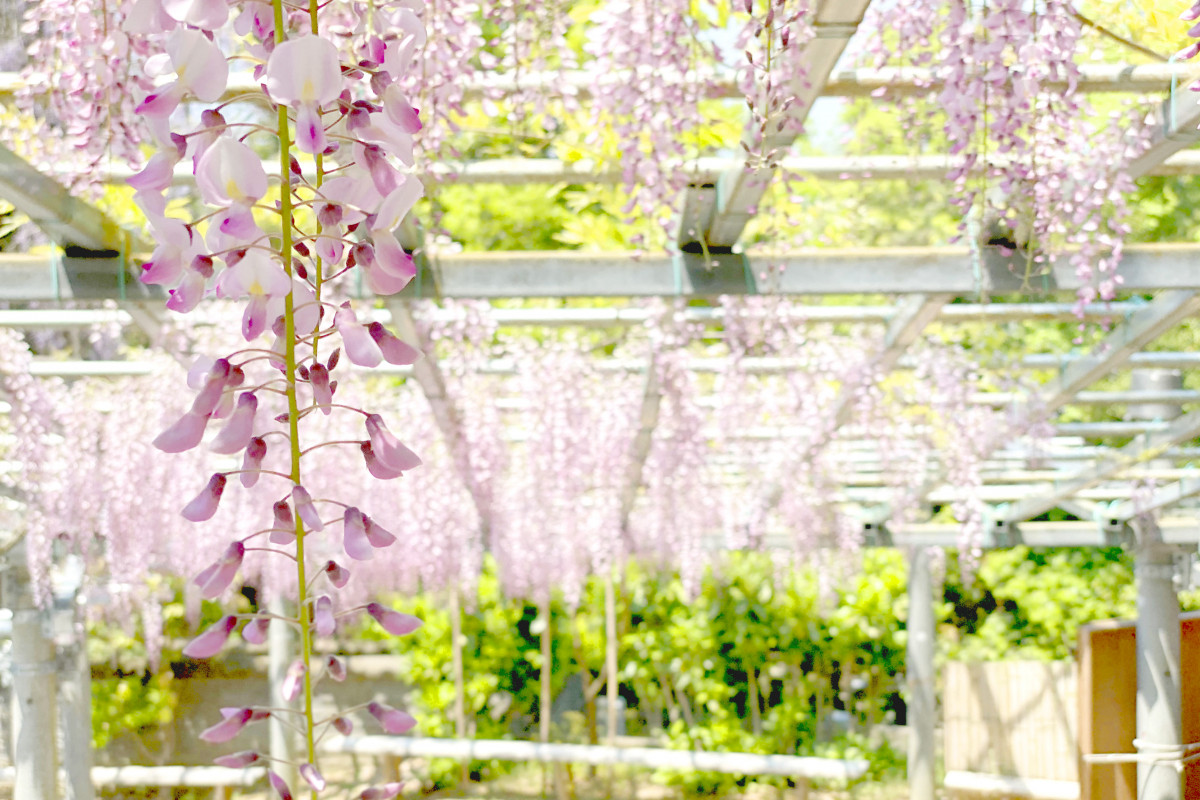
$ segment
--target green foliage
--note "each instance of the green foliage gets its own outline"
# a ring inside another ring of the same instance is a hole
[[[160,672],[155,674],[121,675],[94,679],[92,686],[92,730],[93,746],[98,749],[105,747],[112,739],[121,734],[131,732],[138,734],[152,733],[156,728],[170,723],[173,719],[178,697],[172,685],[173,678],[170,672]]]

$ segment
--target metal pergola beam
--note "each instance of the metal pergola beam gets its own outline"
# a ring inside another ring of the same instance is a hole
[[[774,157],[782,157],[800,132],[816,98],[820,95],[844,49],[862,21],[870,0],[818,0],[812,14],[813,38],[806,43],[802,55],[803,63],[796,68],[786,95],[794,101],[788,110],[763,122],[767,130],[759,130],[754,122],[743,137],[747,156],[742,163],[725,171],[713,182],[696,182],[685,191],[681,204],[676,243],[680,250],[698,252],[728,249],[736,243],[766,192],[775,171]]]
[[[1092,466],[1076,473],[1055,487],[1053,491],[1023,499],[1005,510],[1002,518],[1008,522],[1020,522],[1040,515],[1056,507],[1059,500],[1072,497],[1081,491],[1102,482],[1129,467],[1155,458],[1171,447],[1200,436],[1200,412],[1192,412],[1170,422],[1164,430],[1147,434],[1144,438],[1133,442],[1100,459]]]
[[[628,529],[629,518],[635,504],[639,490],[643,482],[645,464],[650,452],[654,433],[660,415],[662,396],[656,364],[653,357],[646,368],[646,374],[639,414],[639,427],[630,449],[630,457],[619,497],[619,530],[624,537]]]
[[[1043,387],[1045,409],[1054,410],[1068,403],[1081,390],[1114,371],[1126,362],[1131,356],[1168,330],[1200,310],[1200,299],[1192,290],[1171,290],[1161,294],[1143,308],[1138,310],[1112,329],[1096,350],[1097,355],[1085,356],[1074,361],[1058,376]]]
[[[803,295],[858,295],[867,287],[875,294],[949,294],[962,297],[1030,291],[1013,269],[1023,266],[1023,258],[987,253],[982,274],[972,274],[969,250],[956,247],[906,248],[818,249],[717,257],[715,267],[702,257],[566,251],[467,253],[430,253],[430,266],[436,279],[436,289],[422,295],[446,298],[704,297],[756,294]],[[121,278],[111,262],[106,261],[107,271],[88,282],[72,282],[58,259],[34,255],[0,254],[0,301],[123,300],[146,288],[137,281]],[[1200,270],[1194,269],[1200,246],[1189,244],[1129,245],[1122,263],[1123,290],[1140,293],[1177,289],[1200,290]],[[1046,292],[1075,292],[1082,284],[1065,259],[1054,265],[1044,284]],[[759,287],[755,278],[756,264],[783,266],[783,273],[768,286]]]

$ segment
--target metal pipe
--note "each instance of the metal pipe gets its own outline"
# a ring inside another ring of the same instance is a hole
[[[912,548],[909,558],[907,641],[906,647],[907,723],[909,730],[908,768],[909,796],[912,800],[934,800],[936,791],[935,770],[936,739],[935,732],[937,711],[935,689],[933,588],[928,550],[922,547]]]

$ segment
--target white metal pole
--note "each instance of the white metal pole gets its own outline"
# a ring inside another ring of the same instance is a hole
[[[292,632],[291,626],[276,620],[268,628],[268,679],[271,704],[277,707],[289,707],[293,705],[283,697],[282,692],[285,677],[295,653],[295,637]],[[298,775],[294,762],[296,750],[293,732],[274,715],[269,720],[269,742],[270,754],[275,761],[271,767],[291,786],[297,786]],[[281,617],[290,616],[290,612],[284,600],[273,592],[268,604],[268,612]]]
[[[11,567],[7,574],[12,583],[12,662],[13,684],[12,709],[15,779],[13,796],[22,800],[57,800],[59,796],[57,788],[56,691],[54,647],[47,631],[48,615],[34,605],[27,571],[23,565]],[[14,561],[23,561],[23,554],[14,553]]]
[[[908,691],[907,710],[907,725],[909,729],[909,743],[907,764],[910,800],[935,800],[935,737],[936,707],[934,668],[934,630],[933,593],[929,550],[919,547],[911,550],[908,594],[909,606],[907,623],[906,678]]]
[[[66,775],[65,791],[67,800],[94,800],[94,789],[91,776],[93,763],[91,716],[91,669],[86,652],[85,632],[81,623],[75,622],[76,639],[60,652],[59,688],[60,706],[59,713],[63,745],[63,762]]]

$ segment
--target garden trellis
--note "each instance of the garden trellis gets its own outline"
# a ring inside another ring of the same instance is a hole
[[[959,95],[963,103],[994,76],[977,62],[837,71],[837,63],[869,11],[866,0],[825,1],[799,13],[780,2],[754,5],[738,45],[753,56],[770,47],[776,6],[794,41],[781,57],[710,75],[693,52],[642,50],[647,35],[616,6],[595,27],[628,47],[585,50],[613,80],[578,67],[564,47],[533,49],[534,78],[521,74],[523,36],[562,33],[557,5],[534,25],[524,4],[498,4],[492,20],[503,32],[490,76],[454,11],[429,15],[426,85],[411,86],[429,128],[418,170],[433,186],[554,182],[620,184],[643,214],[672,217],[670,252],[459,252],[437,245],[434,222],[397,232],[417,258],[418,278],[373,313],[427,352],[417,366],[384,368],[380,379],[411,377],[394,408],[426,459],[429,476],[404,479],[440,502],[393,512],[454,535],[414,546],[433,555],[405,579],[449,586],[469,575],[485,547],[515,558],[537,509],[541,573],[513,566],[514,579],[553,577],[568,584],[631,553],[682,558],[694,570],[707,552],[727,547],[774,547],[796,552],[855,544],[915,547],[912,609],[927,609],[932,598],[922,546],[1129,545],[1136,549],[1145,596],[1139,645],[1150,662],[1178,651],[1177,618],[1167,602],[1177,549],[1200,542],[1195,514],[1200,478],[1193,470],[1200,415],[1170,412],[1200,399],[1192,389],[1138,377],[1130,390],[1092,391],[1095,382],[1128,369],[1193,369],[1195,354],[1152,348],[1200,311],[1199,248],[1191,245],[1123,245],[1119,235],[1054,241],[1053,214],[1039,234],[1049,254],[1030,279],[1031,252],[983,242],[975,212],[1066,179],[1091,187],[1111,176],[1109,194],[1082,197],[1071,235],[1086,228],[1137,176],[1194,172],[1199,107],[1180,87],[1191,73],[1183,65],[1074,65],[1074,28],[1030,58],[1027,91],[1066,102],[1055,109],[1068,126],[1088,91],[1166,94],[1154,123],[1115,139],[1099,173],[1070,162],[1074,175],[1030,169],[1022,157],[1045,156],[1047,141],[1006,142],[1007,152],[982,155],[960,141],[952,153],[816,158],[788,152],[821,94]],[[137,280],[146,245],[55,183],[58,168],[40,171],[7,150],[0,159],[0,193],[59,247],[51,256],[3,253],[0,322],[18,330],[122,325],[180,357],[160,295]],[[839,250],[742,242],[779,173],[858,178],[951,176],[962,201],[970,246]],[[622,157],[602,163],[546,158],[465,159],[451,150],[447,123],[462,103],[485,101],[514,114],[550,103],[597,109],[596,128],[615,116]],[[1069,320],[1074,313],[1110,327],[1077,353],[1027,352],[1001,364],[976,364],[930,331],[1008,320]],[[910,767],[914,797],[932,797],[932,616],[915,611],[909,621],[915,741]],[[749,99],[753,112],[743,152],[694,156],[680,138],[705,124],[692,105],[720,98]],[[613,334],[621,344],[611,358],[562,353],[531,370],[539,356],[520,330],[547,326]],[[71,380],[121,376],[136,388],[139,374],[178,369],[166,359],[160,366],[146,361],[31,361],[27,374]],[[1178,687],[1155,700],[1142,742],[1178,744]],[[1057,413],[1084,405],[1151,406],[1160,411],[1106,423],[1056,420]],[[90,182],[124,178],[133,167],[105,165],[100,144],[84,140]],[[483,301],[606,297],[604,304],[512,307]],[[134,158],[140,138],[123,124],[106,131],[109,147]],[[584,557],[562,549],[583,518],[597,530]],[[544,478],[516,488],[504,483],[509,458]],[[934,3],[894,12],[911,39]],[[967,182],[986,174],[1006,197],[986,200]],[[455,326],[476,326],[502,353],[463,340]],[[658,20],[684,38],[693,24],[677,9]],[[933,506],[953,506],[958,525],[927,520]],[[1061,149],[1085,147],[1086,136],[1047,134]],[[129,93],[149,91],[145,76],[106,87]],[[45,3],[43,23],[70,12],[69,4]],[[40,85],[9,83],[27,105]],[[1110,283],[1112,252],[1121,250],[1118,287]],[[74,68],[95,64],[96,53],[83,47]],[[45,539],[35,554],[35,576],[49,557]],[[1039,216],[1064,197],[1038,195]],[[1057,508],[1077,521],[1036,521]],[[170,179],[183,189],[192,177],[177,170]],[[1010,38],[1037,34],[1013,22]],[[677,118],[661,116],[670,103],[682,106]],[[629,86],[653,101],[639,108]],[[465,565],[451,571],[433,554]],[[850,295],[855,306],[823,301]],[[971,54],[969,37],[952,45]],[[58,105],[67,122],[79,111]]]

